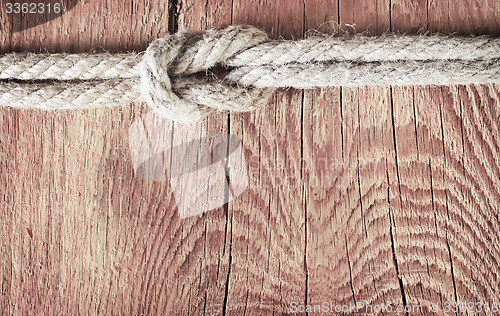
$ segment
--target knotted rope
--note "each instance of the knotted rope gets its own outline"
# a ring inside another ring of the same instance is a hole
[[[379,37],[354,36],[350,37],[334,37],[318,36],[296,41],[270,40],[265,33],[253,27],[241,26],[230,26],[221,30],[210,30],[203,33],[181,32],[153,41],[144,54],[12,54],[0,55],[0,106],[8,106],[16,108],[73,109],[123,105],[136,101],[144,101],[159,114],[174,121],[191,122],[216,111],[225,110],[241,112],[250,111],[265,104],[276,88],[287,87],[302,89],[340,86],[351,87],[381,85],[435,85],[500,83],[500,39],[489,37],[405,36],[388,35]],[[219,66],[225,67],[225,75],[220,78],[212,73]],[[200,76],[203,72],[210,75]]]

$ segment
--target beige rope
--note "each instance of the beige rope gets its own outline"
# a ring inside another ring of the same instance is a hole
[[[140,100],[140,92],[137,88],[137,81],[119,79],[112,80],[80,82],[76,84],[66,82],[62,82],[54,84],[50,83],[18,83],[8,82],[0,84],[0,105],[16,108],[49,110],[68,109],[86,109],[102,107],[111,107],[121,105],[126,105],[132,102]]]
[[[133,78],[139,76],[139,56],[134,54],[36,54],[28,54],[8,54],[0,56],[0,79],[41,80],[47,79],[62,80],[72,80],[76,79],[85,80],[126,78]]]
[[[270,41],[265,33],[253,27],[241,26],[230,26],[222,30],[210,30],[203,33],[181,32],[152,42],[145,54],[9,54],[0,56],[0,105],[18,108],[67,109],[125,105],[135,101],[144,101],[161,115],[175,121],[191,122],[218,110],[249,111],[266,104],[269,97],[277,87],[289,87],[303,89],[337,86],[485,84],[500,82],[500,39],[488,37],[408,36],[387,35],[380,37],[355,36],[351,37],[313,37],[297,41]],[[221,79],[210,73],[218,65],[226,67],[226,75]],[[200,78],[197,73],[210,74]]]
[[[397,86],[420,85],[442,85],[465,84],[483,84],[499,82],[500,72],[500,58],[488,60],[432,60],[424,62],[412,61],[393,61],[377,63],[363,63],[341,62],[333,64],[312,64],[306,69],[300,64],[294,64],[283,67],[279,65],[265,65],[257,67],[248,66],[235,69],[226,77],[231,81],[244,85],[251,85],[259,88],[270,87],[292,87],[298,89],[308,89],[337,86],[354,87],[369,85],[390,85]]]

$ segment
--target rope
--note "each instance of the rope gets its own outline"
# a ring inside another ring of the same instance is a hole
[[[114,79],[121,78],[125,79],[139,76],[139,60],[137,56],[133,54],[67,54],[29,54],[9,54],[0,56],[0,79],[39,80],[51,79],[56,80],[81,80]]]
[[[253,27],[243,26],[230,26],[221,30],[209,30],[203,33],[191,33],[184,31],[153,41],[145,52],[140,54],[12,54],[0,55],[0,105],[17,108],[60,109],[75,109],[123,105],[137,101],[144,101],[162,116],[178,122],[193,122],[217,110],[250,111],[265,104],[276,88],[287,87],[302,89],[339,86],[354,87],[380,85],[435,85],[500,83],[500,38],[485,37],[409,36],[386,35],[379,37],[356,36],[350,37],[312,37],[297,41],[269,40],[265,33]],[[219,66],[225,67],[225,74],[221,78],[214,74]]]
[[[8,82],[0,84],[0,105],[8,106],[14,108],[52,110],[65,109],[86,109],[102,107],[109,107],[128,104],[140,100],[140,92],[137,88],[137,85],[132,82],[127,80],[113,79],[114,80],[80,82],[76,84],[66,82],[62,82],[54,84],[48,83],[16,83]]]

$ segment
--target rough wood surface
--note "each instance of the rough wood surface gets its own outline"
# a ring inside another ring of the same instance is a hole
[[[206,123],[208,133],[231,133],[242,139],[249,175],[249,189],[228,205],[198,216],[180,220],[169,182],[145,182],[134,176],[128,142],[128,127],[150,110],[139,104],[112,109],[50,112],[0,109],[0,309],[4,315],[48,314],[141,315],[244,315],[291,314],[291,303],[320,304],[325,301],[337,304],[421,304],[455,302],[500,303],[500,214],[500,128],[500,88],[496,85],[411,88],[324,89],[311,91],[280,90],[265,109],[252,113],[209,117]],[[252,1],[242,0],[181,0],[171,3],[161,0],[82,0],[72,11],[48,23],[15,34],[0,2],[0,52],[21,51],[79,52],[102,47],[110,51],[144,50],[150,40],[185,27],[203,29],[237,23],[254,24],[277,37],[300,38],[314,28],[331,34],[339,28],[351,32],[455,32],[459,34],[498,34],[500,30],[500,6],[497,0],[426,1],[386,0],[347,0],[331,1],[309,0]]]

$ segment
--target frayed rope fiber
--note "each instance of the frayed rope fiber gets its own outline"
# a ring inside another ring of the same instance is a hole
[[[344,37],[315,36],[296,41],[270,40],[267,34],[251,26],[230,26],[221,30],[209,30],[202,33],[181,32],[153,41],[144,54],[12,54],[0,55],[0,105],[17,108],[60,109],[77,109],[124,105],[136,101],[144,101],[160,115],[171,120],[186,123],[195,121],[215,111],[227,110],[237,112],[250,111],[266,104],[269,98],[277,88],[286,87],[301,89],[342,86],[346,87],[381,86],[477,84],[500,83],[500,39],[492,37],[406,36],[388,35],[377,37],[358,36]],[[223,66],[226,73],[220,78],[214,74],[216,68]]]

